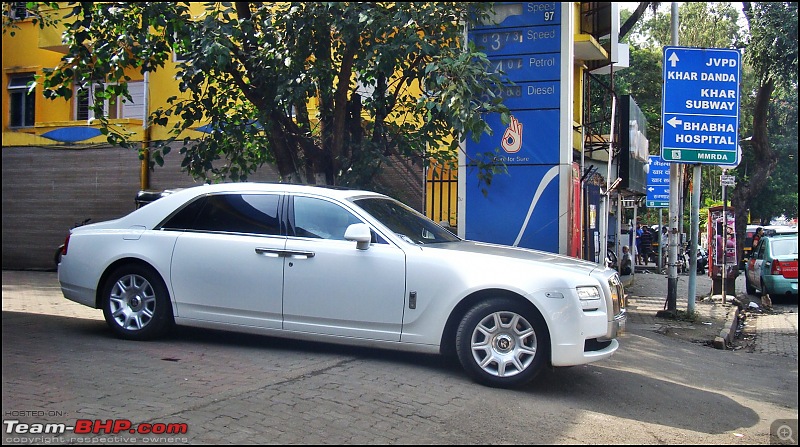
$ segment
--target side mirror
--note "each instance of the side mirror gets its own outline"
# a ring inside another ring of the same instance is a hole
[[[346,230],[344,236],[344,240],[354,241],[357,243],[356,248],[360,250],[365,250],[369,248],[372,238],[372,234],[369,226],[363,223],[358,223],[349,225]]]

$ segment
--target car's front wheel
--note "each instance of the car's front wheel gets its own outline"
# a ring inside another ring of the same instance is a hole
[[[548,362],[550,346],[549,334],[543,319],[532,306],[509,298],[495,298],[477,304],[465,314],[458,328],[456,336],[456,349],[459,360],[468,375],[478,382],[489,386],[507,388],[519,386],[531,381]]]
[[[122,338],[136,340],[145,340],[155,338],[162,335],[171,327],[173,320],[171,305],[166,287],[158,274],[149,268],[137,265],[129,265],[118,268],[109,275],[103,290],[103,311],[106,322],[115,334]]]

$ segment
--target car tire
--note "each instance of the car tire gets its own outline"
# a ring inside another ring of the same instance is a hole
[[[460,363],[470,377],[479,383],[492,387],[505,388],[512,388],[520,386],[533,380],[549,362],[550,354],[550,340],[545,321],[532,305],[509,298],[494,298],[479,303],[468,311],[461,320],[456,335],[456,350]]]
[[[59,246],[54,255],[54,261],[56,270],[57,270],[61,262],[63,251],[64,245],[62,244],[63,245]]]
[[[770,293],[766,285],[765,285],[763,277],[761,278],[760,279],[760,284],[761,286],[760,291],[760,295],[758,296],[769,295],[769,293]]]
[[[748,277],[747,278],[747,274],[745,274],[745,282],[746,292],[749,294],[755,294],[755,288],[751,283]]]
[[[151,268],[139,265],[126,265],[118,268],[109,275],[102,290],[102,306],[105,319],[110,328],[118,337],[131,340],[147,340],[159,337],[166,333],[174,323],[170,299],[165,285],[160,276]]]

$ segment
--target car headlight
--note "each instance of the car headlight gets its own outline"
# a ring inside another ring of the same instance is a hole
[[[599,309],[602,304],[601,294],[598,288],[590,286],[577,287],[577,293],[581,304],[581,308],[585,311],[595,311]]]

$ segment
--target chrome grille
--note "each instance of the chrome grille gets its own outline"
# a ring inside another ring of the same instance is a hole
[[[617,315],[621,313],[622,309],[625,307],[624,298],[625,300],[624,289],[622,283],[619,278],[617,274],[615,274],[609,278],[609,286],[611,290],[612,296],[613,315]]]

